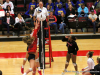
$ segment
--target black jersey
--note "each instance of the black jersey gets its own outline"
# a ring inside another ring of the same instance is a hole
[[[99,64],[95,66],[94,69],[94,74],[96,75],[100,75],[100,64]]]
[[[68,40],[69,39],[64,37],[62,40],[63,42],[67,42],[66,47],[67,45],[68,51],[68,53],[74,53],[76,55],[78,53],[76,53],[79,49],[76,42],[74,41],[71,42]]]

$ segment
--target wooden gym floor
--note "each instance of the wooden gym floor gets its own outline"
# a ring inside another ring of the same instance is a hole
[[[22,75],[20,71],[20,68],[22,64],[23,60],[23,58],[13,58],[5,59],[7,58],[3,58],[1,59],[0,60],[0,70],[2,70],[3,74],[4,75]],[[0,53],[4,53],[19,52],[26,52],[27,45],[21,41],[17,41],[12,42],[0,42]],[[63,57],[54,57],[54,62],[52,62],[51,68],[46,68],[45,71],[45,75],[61,75],[61,74],[64,69],[65,65],[66,58],[65,56]],[[100,50],[100,39],[77,39],[77,41],[76,41],[79,47],[79,50],[85,50],[83,51],[90,50]],[[52,50],[55,51],[67,51],[66,42],[62,42],[61,40],[54,40],[50,41],[52,42]],[[87,57],[85,56],[77,56],[77,60],[78,70],[81,71],[81,69],[87,66]],[[69,66],[67,70],[70,71],[74,71],[74,68],[71,61],[70,60]],[[73,72],[68,72],[70,73],[65,73],[65,75],[75,75],[75,73]],[[29,63],[27,62],[25,66],[25,70],[29,68]],[[95,64],[97,64],[96,61],[97,56],[93,56],[93,57]],[[31,73],[30,73],[27,75],[31,75]],[[45,60],[48,61],[48,59]],[[37,75],[39,74],[37,73],[36,73]],[[82,75],[81,72],[80,75]]]

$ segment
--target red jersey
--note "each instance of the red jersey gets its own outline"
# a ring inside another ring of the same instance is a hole
[[[28,53],[32,52],[36,52],[37,48],[37,33],[40,28],[40,26],[36,29],[34,29],[34,31],[31,35],[31,37],[35,37],[35,39],[32,43],[28,48]]]

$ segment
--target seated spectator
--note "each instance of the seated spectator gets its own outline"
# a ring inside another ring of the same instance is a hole
[[[40,0],[37,0],[37,8],[39,5]]]
[[[56,16],[61,16],[61,14],[63,11],[65,15],[66,13],[66,12],[64,8],[62,8],[62,4],[60,3],[58,6],[58,8],[56,8],[55,13]]]
[[[0,75],[2,75],[2,71],[0,69]]]
[[[1,14],[0,15],[0,19],[3,19],[1,18],[5,16],[5,12],[0,4],[0,13],[3,13]]]
[[[11,17],[9,12],[7,12],[5,17],[3,19],[3,23],[2,28],[7,28],[7,35],[9,38],[9,29],[12,28],[13,28],[14,23],[14,19]],[[2,30],[2,34],[4,35],[4,30]]]
[[[10,17],[11,15],[14,19],[14,11],[10,9],[12,8],[8,5],[6,8],[6,12],[9,12],[10,13]]]
[[[66,9],[70,6],[68,5],[72,5],[74,7],[75,6],[73,2],[71,0],[67,0],[66,5]]]
[[[76,4],[77,8],[79,8],[82,4],[86,3],[82,0],[78,0]]]
[[[20,34],[20,30],[23,30],[23,34],[24,34],[25,28],[25,22],[23,18],[20,13],[18,13],[16,18],[15,19],[15,24],[14,28],[18,28],[17,33],[18,38]]]
[[[66,13],[67,11],[66,16],[67,17],[70,15],[76,15],[75,12],[75,11],[72,6],[73,5],[69,5],[69,8],[67,8]]]
[[[51,5],[47,5],[47,10],[49,15],[50,15],[50,11],[54,11],[53,10],[50,6]]]
[[[4,7],[3,0],[1,0],[0,3],[0,4],[2,7],[3,9]]]
[[[91,7],[90,6],[90,10],[89,15],[91,12],[91,10],[94,10],[94,14],[96,14],[96,10]]]
[[[15,9],[14,8],[14,6],[12,2],[8,0],[6,0],[6,2],[4,4],[4,8],[5,10],[8,5],[11,7],[11,10]]]
[[[28,23],[30,21],[32,26],[34,26],[33,19],[34,8],[35,7],[31,6],[30,10],[29,10],[24,14],[26,15],[30,18],[26,18],[25,20],[25,25],[27,21]]]
[[[37,5],[35,1],[36,0],[32,0],[31,4],[30,2],[29,5],[29,9],[27,10],[30,10],[30,8],[32,5],[35,9],[37,6]]]
[[[63,4],[62,3],[60,0],[56,0],[58,1],[55,3],[56,10],[57,9],[59,4]]]
[[[84,6],[86,5],[82,4],[81,7],[78,8],[78,17],[87,17],[88,15],[88,8]]]
[[[66,21],[64,13],[62,11],[61,15],[59,27],[59,29],[62,33],[63,35],[64,33],[64,28],[66,25]]]
[[[55,31],[55,35],[56,34],[58,33],[57,28],[57,22],[56,24],[57,20],[56,16],[53,15],[53,11],[50,11],[49,19],[49,23],[50,27],[53,26]],[[47,20],[47,19],[46,18],[46,20]]]
[[[97,13],[100,8],[100,1],[98,0],[97,0],[94,5],[95,5],[95,9]]]
[[[48,4],[49,6],[50,4],[50,8],[54,10],[54,3],[52,3],[52,0],[48,0],[48,3],[46,3],[46,8]]]
[[[89,24],[90,22],[93,26],[93,31],[95,35],[96,32],[96,27],[95,29],[96,25],[97,16],[98,15],[94,14],[94,10],[91,10],[91,15],[90,13],[88,17],[89,19]]]

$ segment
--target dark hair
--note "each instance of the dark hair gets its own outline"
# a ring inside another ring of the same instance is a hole
[[[94,52],[93,51],[89,51],[88,56],[89,54],[90,59],[92,57]]]
[[[0,75],[2,75],[2,71],[0,69]]]
[[[95,10],[91,7],[90,6],[90,11],[93,10]]]
[[[19,13],[21,16],[21,13],[19,12],[17,12],[17,17]]]
[[[75,36],[71,36],[71,37],[75,42],[76,38]]]
[[[10,14],[7,10],[6,15],[6,17],[8,12],[10,17]]]
[[[97,60],[100,65],[100,57],[97,57]]]
[[[8,7],[10,7],[10,11],[11,11],[11,7],[8,5],[7,5],[6,9],[8,12]]]

